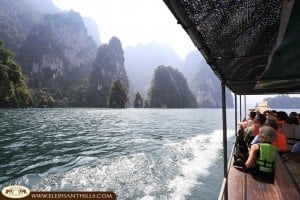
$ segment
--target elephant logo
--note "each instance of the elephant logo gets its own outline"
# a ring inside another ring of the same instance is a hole
[[[19,185],[13,185],[5,187],[2,190],[2,194],[6,197],[10,198],[15,199],[23,198],[29,195],[30,191],[27,187]]]

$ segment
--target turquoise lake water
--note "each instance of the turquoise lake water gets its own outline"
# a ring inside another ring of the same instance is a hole
[[[116,109],[57,108],[53,109],[0,109],[0,116],[0,173],[0,189],[7,185],[18,184],[26,186],[33,191],[114,191],[119,199],[141,199],[145,200],[160,199],[217,199],[223,178],[222,123],[221,109]],[[227,110],[229,140],[234,137],[233,122],[234,110]]]

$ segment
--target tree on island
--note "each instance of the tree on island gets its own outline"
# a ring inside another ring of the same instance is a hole
[[[144,106],[143,99],[139,92],[137,92],[135,96],[134,104],[134,108],[143,108]]]
[[[28,88],[25,82],[25,79],[22,72],[21,67],[13,61],[13,56],[3,45],[2,41],[0,41],[0,108],[6,108],[10,107],[11,108],[28,107],[31,103],[31,96]]]
[[[127,100],[128,100],[126,92],[126,89],[122,84],[120,80],[116,80],[112,85],[110,89],[108,100],[109,106],[109,108],[125,108]]]

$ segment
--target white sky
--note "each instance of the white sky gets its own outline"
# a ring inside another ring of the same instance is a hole
[[[147,44],[152,42],[161,43],[166,43],[172,46],[173,49],[183,60],[189,52],[196,49],[191,40],[181,26],[177,24],[176,20],[162,0],[53,0],[54,4],[62,10],[68,10],[72,9],[78,12],[83,16],[92,18],[98,24],[101,42],[108,43],[112,36],[117,36],[121,41],[124,49],[127,46],[135,46],[139,44]]]
[[[62,10],[68,10],[72,9],[80,13],[84,17],[90,17],[98,24],[101,42],[108,43],[112,36],[117,36],[121,41],[124,49],[127,46],[135,46],[139,44],[147,44],[152,42],[161,43],[166,43],[172,46],[173,49],[183,60],[189,52],[196,49],[191,40],[181,26],[177,24],[176,20],[162,0],[53,0],[54,4]],[[268,95],[263,96],[259,95],[247,96],[247,107],[251,108],[255,106],[255,104],[263,100],[263,98],[270,96]],[[300,95],[289,95],[299,97]]]

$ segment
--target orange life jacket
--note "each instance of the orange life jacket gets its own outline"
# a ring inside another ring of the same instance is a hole
[[[277,130],[279,131],[276,131],[277,135],[277,139],[272,143],[272,145],[277,147],[280,150],[285,152],[286,150],[287,152],[287,141],[286,137],[281,130]]]
[[[284,123],[283,119],[282,121],[277,121],[277,129],[282,129],[282,126]]]

